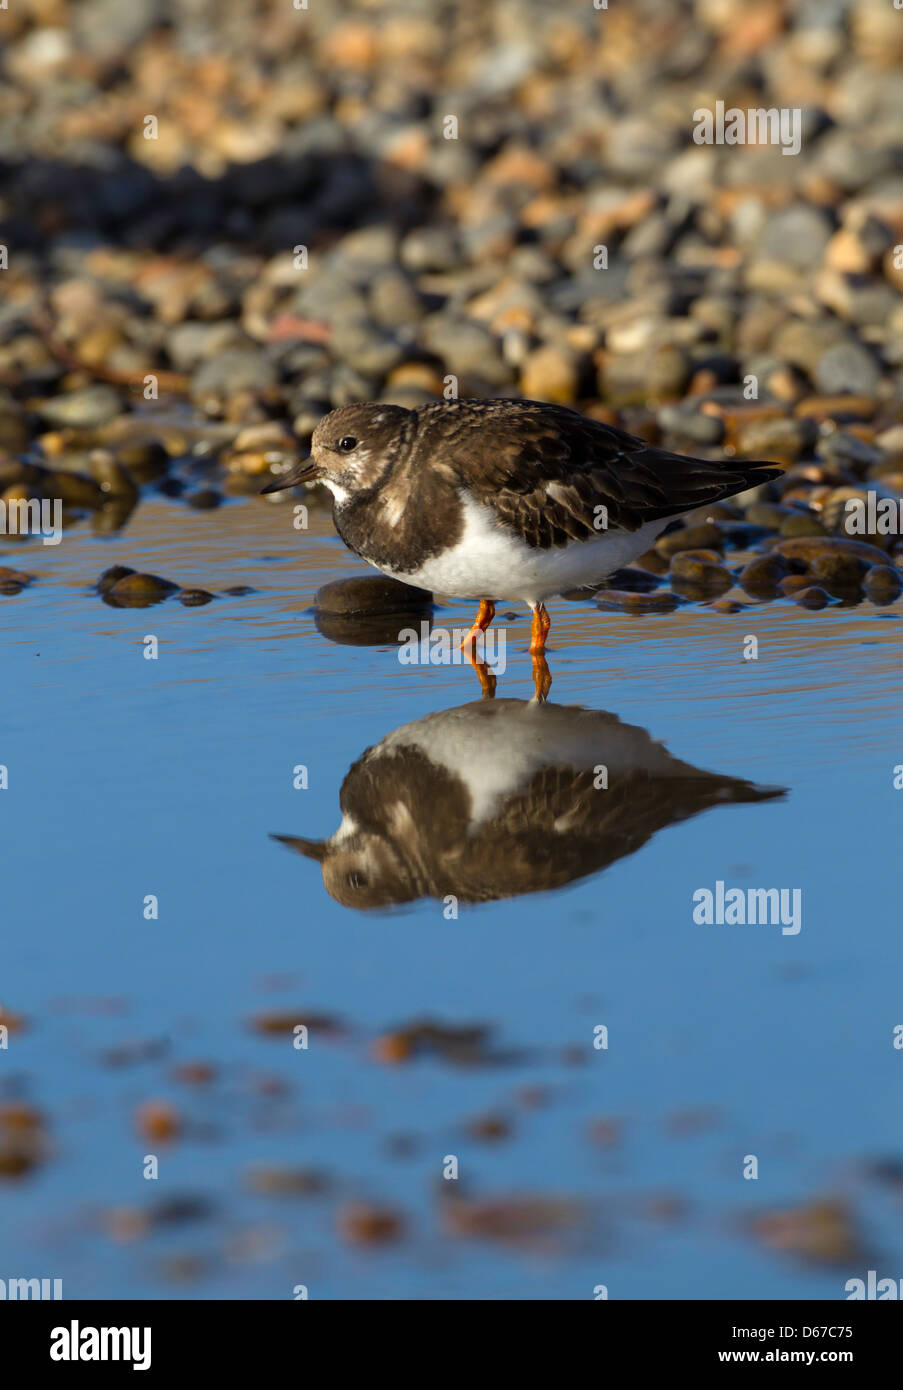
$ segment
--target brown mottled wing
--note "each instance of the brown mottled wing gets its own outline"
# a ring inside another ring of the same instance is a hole
[[[624,432],[557,406],[532,401],[460,401],[471,442],[473,426],[479,421],[478,448],[463,448],[465,431],[450,430],[447,454],[462,481],[508,527],[532,545],[545,549],[585,539],[607,528],[633,532],[646,522],[670,517],[745,490],[782,473],[780,466],[740,461],[728,466],[660,451]]]

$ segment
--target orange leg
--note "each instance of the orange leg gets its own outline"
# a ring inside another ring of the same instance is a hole
[[[479,609],[473,626],[461,644],[461,651],[470,644],[470,661],[480,681],[482,698],[492,699],[495,694],[497,679],[484,660],[478,660],[476,654],[476,642],[478,637],[484,633],[495,617],[495,605],[492,600],[480,600]]]
[[[462,651],[470,643],[474,643],[478,635],[485,632],[495,617],[495,604],[492,600],[480,600],[480,606],[472,628],[463,641],[460,648]]]
[[[470,656],[471,664],[477,675],[480,682],[482,699],[491,699],[495,697],[497,678],[485,661],[477,660],[473,649]]]
[[[533,609],[533,614],[531,628],[531,638],[530,653],[534,655],[544,655],[546,639],[551,625],[549,616],[543,603],[538,603]]]
[[[545,656],[539,653],[534,653],[532,659],[532,672],[534,681],[535,695],[536,700],[541,703],[546,700],[552,683],[552,679]]]

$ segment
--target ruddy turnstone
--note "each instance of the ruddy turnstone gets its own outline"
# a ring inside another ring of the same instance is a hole
[[[345,405],[328,414],[313,431],[310,456],[262,490],[272,492],[317,479],[333,492],[335,526],[346,545],[383,573],[421,588],[480,602],[470,639],[489,627],[498,600],[522,600],[533,610],[530,651],[538,661],[537,694],[549,679],[543,655],[550,624],[544,601],[559,592],[596,583],[645,552],[671,520],[704,504],[726,498],[781,474],[780,466],[737,460],[722,464],[674,454],[559,405],[517,399],[463,399],[411,409],[380,403]]]
[[[737,778],[710,773],[674,758],[643,729],[622,723],[613,713],[501,698],[432,713],[387,735],[352,764],[340,791],[341,825],[327,840],[278,835],[274,837],[321,866],[325,888],[340,904],[357,909],[383,908],[427,897],[441,900],[451,894],[470,904],[558,888],[602,869],[637,850],[663,828],[716,806],[769,800],[783,794],[781,789],[760,787]],[[600,768],[605,768],[607,786],[599,787]]]

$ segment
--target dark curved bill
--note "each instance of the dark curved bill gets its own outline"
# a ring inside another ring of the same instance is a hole
[[[326,842],[307,839],[300,837],[276,834],[271,834],[270,838],[276,840],[301,854],[307,858],[322,862],[327,857],[328,849]]]
[[[315,480],[319,474],[318,466],[308,458],[306,458],[296,463],[294,467],[284,473],[261,489],[261,495],[285,490],[302,483]]]

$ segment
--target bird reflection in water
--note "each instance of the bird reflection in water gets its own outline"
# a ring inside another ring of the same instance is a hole
[[[320,864],[326,889],[337,902],[355,909],[376,909],[453,895],[462,903],[482,903],[561,887],[599,871],[639,849],[659,830],[716,806],[764,801],[782,796],[784,791],[705,771],[673,757],[643,729],[622,723],[614,714],[533,701],[483,700],[428,715],[390,733],[353,763],[340,790],[341,825],[328,839],[313,840],[281,834],[273,837]]]

